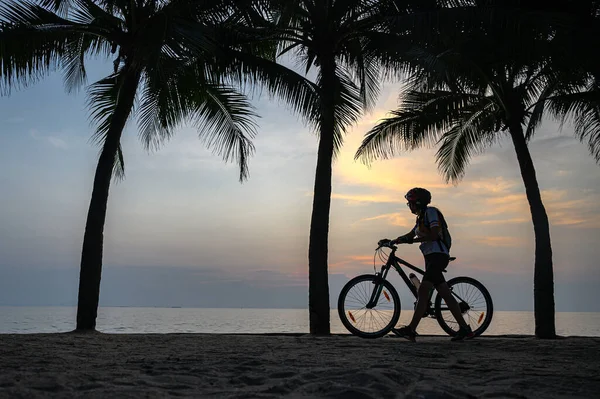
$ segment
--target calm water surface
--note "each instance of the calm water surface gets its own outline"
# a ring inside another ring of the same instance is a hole
[[[97,329],[109,333],[305,333],[309,332],[308,311],[301,309],[218,309],[196,308],[142,308],[107,307],[99,309]],[[0,307],[0,333],[35,333],[64,332],[73,330],[75,326],[76,309],[72,307]],[[557,334],[565,336],[600,336],[600,313],[558,312],[556,316]],[[495,311],[492,323],[484,335],[517,334],[533,335],[534,329],[533,312]],[[435,320],[425,318],[418,328],[421,334],[444,334]],[[339,320],[336,310],[331,311],[331,333],[348,333]],[[399,324],[407,324],[412,314],[411,310],[402,310]]]

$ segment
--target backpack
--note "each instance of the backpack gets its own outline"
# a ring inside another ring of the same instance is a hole
[[[445,245],[449,252],[452,245],[452,239],[450,233],[448,229],[448,225],[443,215],[439,209],[435,208],[439,216],[441,223],[441,236],[440,241]],[[425,223],[425,227],[429,228],[429,222],[425,219],[427,219],[427,214],[425,213],[423,222]]]

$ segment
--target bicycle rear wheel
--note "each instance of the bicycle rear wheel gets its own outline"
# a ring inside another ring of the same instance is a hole
[[[398,322],[400,315],[400,300],[398,294],[390,282],[374,275],[370,274],[357,276],[348,282],[341,291],[338,301],[338,312],[343,325],[354,335],[364,338],[378,338],[387,334]],[[370,309],[366,308],[373,294],[373,293],[381,289],[374,307]]]
[[[470,326],[475,336],[481,335],[489,326],[491,322],[493,314],[493,304],[491,296],[486,288],[478,281],[469,277],[457,277],[449,280],[447,283],[453,295],[458,302],[463,316],[465,320]],[[437,294],[435,301],[436,318],[440,326],[448,335],[453,336],[458,332],[459,326],[444,300]]]

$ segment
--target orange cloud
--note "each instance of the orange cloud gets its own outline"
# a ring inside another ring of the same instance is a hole
[[[406,227],[410,227],[414,224],[414,220],[412,218],[410,219],[404,216],[399,213],[389,213],[387,214],[377,215],[377,216],[360,219],[357,223],[373,221],[382,220],[386,221],[389,225]]]
[[[339,272],[342,271],[353,271],[359,269],[364,270],[365,266],[373,266],[373,255],[349,255],[344,257],[342,261],[333,262],[329,264],[329,269]]]
[[[523,183],[513,180],[508,180],[502,177],[495,177],[497,178],[482,179],[474,181],[469,181],[461,185],[462,190],[461,191],[485,196],[496,195],[501,195],[505,193],[510,192],[516,187],[520,187]],[[502,197],[506,197],[504,194]]]
[[[561,226],[584,228],[600,228],[600,215],[596,213],[598,199],[587,196],[583,198],[575,199],[570,199],[566,190],[548,190],[541,193],[546,204],[546,208],[551,224]]]
[[[410,188],[416,186],[424,186],[436,189],[445,189],[452,186],[446,185],[438,173],[434,158],[435,150],[420,150],[416,153],[404,153],[393,159],[377,161],[367,167],[362,161],[354,159],[355,154],[361,143],[365,134],[383,118],[387,116],[388,111],[397,108],[397,99],[394,94],[384,105],[369,116],[362,119],[346,136],[346,141],[334,165],[334,177],[336,184],[355,185],[370,187],[379,192],[395,196],[398,201],[402,201],[402,195]]]
[[[474,199],[474,208],[469,212],[462,212],[454,215],[466,220],[463,224],[481,224],[486,225],[515,224],[531,222],[531,214],[527,199],[524,193],[492,197],[480,200]],[[584,227],[600,226],[600,215],[589,215],[590,211],[581,213],[582,211],[595,209],[595,201],[588,199],[564,200],[567,195],[567,190],[543,190],[541,193],[551,224]]]
[[[484,203],[489,207],[493,207],[497,209],[508,210],[522,210],[523,206],[527,206],[527,202],[525,194],[507,194],[509,195],[496,196],[492,198],[487,198]]]
[[[531,222],[531,218],[528,218],[525,217],[521,218],[500,219],[496,220],[486,220],[479,222],[480,224],[487,225],[498,225],[511,224],[515,224],[526,223]]]
[[[370,195],[362,195],[342,194],[332,193],[332,199],[338,199],[347,201],[347,203],[352,204],[375,203],[394,203],[398,202],[398,199],[392,196],[382,195],[378,194]]]
[[[481,244],[494,247],[516,247],[524,245],[523,239],[517,237],[507,236],[491,236],[489,237],[478,238],[476,241]]]
[[[364,264],[371,264],[372,262],[373,256],[351,255],[353,256],[349,256],[350,259],[354,261],[359,261]]]

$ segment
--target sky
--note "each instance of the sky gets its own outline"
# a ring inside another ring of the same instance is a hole
[[[158,151],[147,153],[137,135],[135,120],[128,124],[122,142],[125,156],[126,178],[111,187],[105,231],[104,262],[100,306],[266,307],[307,308],[308,238],[318,137],[289,108],[266,95],[252,100],[259,115],[255,154],[250,161],[250,180],[240,185],[236,165],[227,164],[204,148],[193,128],[183,128]],[[348,131],[343,149],[334,163],[329,250],[330,298],[334,307],[341,287],[353,276],[373,272],[373,254],[378,240],[406,233],[415,222],[402,195],[416,185],[432,191],[432,204],[443,210],[453,236],[453,255],[459,258],[449,266],[447,277],[467,275],[479,280],[490,289],[497,310],[532,310],[534,241],[531,218],[514,150],[508,137],[472,160],[465,177],[458,185],[446,184],[435,166],[435,148],[415,151],[367,166],[352,158],[363,136],[375,123],[398,105],[399,84],[385,84],[376,108]],[[74,305],[76,301],[81,246],[99,148],[90,141],[92,130],[84,92],[66,94],[60,73],[56,73],[31,87],[0,98],[0,305]],[[530,145],[544,202],[550,218],[554,263],[557,311],[600,311],[595,293],[600,281],[598,236],[600,232],[600,169],[584,145],[574,138],[572,128],[546,119]],[[399,256],[418,266],[424,264],[417,245],[400,247]],[[90,83],[110,72],[110,64],[94,61],[88,65]],[[397,276],[392,277],[405,308],[411,308],[414,301]]]

